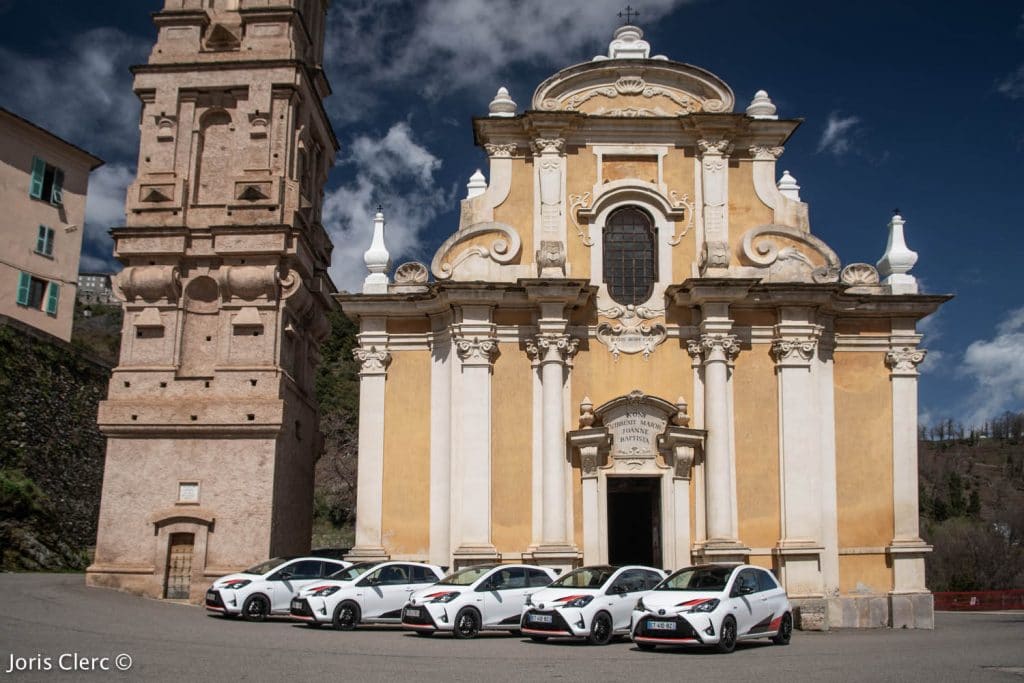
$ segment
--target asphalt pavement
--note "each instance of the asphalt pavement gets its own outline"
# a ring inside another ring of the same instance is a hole
[[[773,646],[768,641],[740,644],[731,656],[690,649],[641,652],[629,641],[616,641],[604,647],[554,640],[542,644],[502,633],[486,633],[473,641],[457,641],[448,636],[418,637],[395,627],[362,627],[352,632],[314,629],[282,619],[257,624],[208,616],[203,608],[142,598],[108,590],[85,588],[82,574],[0,574],[0,593],[4,601],[0,623],[0,680],[285,681],[536,681],[759,681],[929,681],[1024,681],[1024,613],[938,613],[935,631],[893,630],[836,630],[825,633],[795,632],[790,646]]]

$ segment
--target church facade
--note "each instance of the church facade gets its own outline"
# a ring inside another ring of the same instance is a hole
[[[639,28],[619,28],[607,54],[565,69],[541,83],[523,111],[502,88],[473,130],[489,161],[489,173],[471,178],[457,227],[428,265],[411,262],[390,271],[382,214],[377,214],[362,293],[335,295],[348,316],[358,321],[361,369],[357,525],[352,559],[416,558],[444,565],[520,561],[567,567],[588,563],[640,562],[671,568],[707,561],[743,561],[773,569],[800,610],[801,626],[932,626],[932,604],[923,573],[929,547],[918,537],[917,366],[925,357],[915,325],[948,297],[919,294],[899,214],[889,222],[889,243],[878,265],[842,264],[832,249],[810,231],[809,214],[794,178],[775,165],[800,121],[782,118],[764,91],[740,112],[730,86],[708,71],[652,54]]]

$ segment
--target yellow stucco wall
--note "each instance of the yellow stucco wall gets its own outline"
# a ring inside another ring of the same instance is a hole
[[[756,226],[772,223],[774,219],[774,211],[763,203],[757,195],[753,185],[752,162],[746,160],[734,165],[730,163],[728,177],[729,201],[729,239],[732,256],[734,260],[741,251],[741,244],[744,233]]]
[[[520,236],[523,247],[521,256],[515,263],[534,263],[533,234],[533,217],[534,167],[532,159],[516,159],[512,160],[512,175],[511,188],[508,196],[493,212],[495,222],[507,224],[516,229]]]
[[[892,411],[890,382],[883,352],[836,352],[834,376],[835,395],[838,526],[839,548],[885,546],[891,541],[894,531],[892,496]]]
[[[609,182],[622,179],[636,179],[653,184],[658,183],[658,155],[628,156],[611,156],[605,155],[602,161],[602,182]]]
[[[492,542],[501,553],[520,553],[530,544],[532,532],[532,417],[533,373],[529,358],[517,343],[503,343],[499,345],[500,354],[494,366],[492,381],[492,411],[491,434],[492,443],[491,478],[491,526]]]
[[[780,537],[780,512],[778,430],[778,392],[773,360],[769,353],[770,344],[754,344],[750,350],[744,349],[737,357],[733,378],[738,516],[740,538],[744,544],[753,547],[773,547]]]
[[[426,333],[431,331],[431,324],[429,319],[424,316],[414,318],[391,318],[387,320],[387,332],[390,334],[419,334]]]
[[[691,204],[695,204],[695,169],[693,157],[687,156],[685,150],[681,148],[669,149],[663,161],[664,182],[669,193],[676,192],[679,198],[684,198]],[[696,223],[688,224],[690,217],[689,213],[676,227],[677,237],[686,231],[679,244],[672,248],[672,282],[679,283],[693,276],[693,265],[697,260],[696,237]]]
[[[673,402],[681,395],[692,406],[693,383],[689,357],[684,349],[679,348],[677,340],[668,339],[646,360],[639,354],[622,354],[616,361],[607,348],[593,338],[589,343],[589,350],[578,354],[574,363],[572,386],[572,405],[575,412],[584,396],[589,396],[595,407],[637,389],[647,394]],[[569,428],[577,428],[574,422]]]
[[[841,594],[846,595],[853,593],[868,594],[883,594],[892,589],[892,569],[886,565],[886,558],[884,554],[871,554],[869,555],[840,555],[839,562],[840,583],[839,587]]]
[[[382,533],[384,546],[394,555],[426,559],[429,546],[430,419],[430,411],[424,408],[424,387],[430,387],[431,360],[430,351],[394,351],[385,386],[385,421],[382,511]]]
[[[597,176],[597,166],[596,157],[589,147],[571,148],[566,155],[567,176],[566,181],[566,191],[567,203],[571,201],[569,197],[592,192]],[[567,216],[567,261],[572,278],[590,278],[591,247],[585,245],[578,234],[581,229],[584,235],[589,235],[589,224],[583,223],[579,229],[574,221],[574,216]]]

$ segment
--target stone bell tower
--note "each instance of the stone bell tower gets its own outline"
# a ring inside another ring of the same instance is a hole
[[[327,275],[332,247],[321,221],[322,190],[338,146],[321,102],[330,89],[321,67],[327,0],[168,0],[154,18],[159,34],[147,64],[134,68],[134,89],[142,103],[138,176],[127,191],[126,227],[114,228],[115,256],[125,265],[115,284],[124,305],[121,356],[97,419],[108,444],[95,562],[88,570],[88,585],[114,587],[157,597],[200,599],[208,579],[275,555],[301,553],[309,549],[314,462],[321,446],[313,384],[319,345],[329,331],[326,315],[333,287]]]

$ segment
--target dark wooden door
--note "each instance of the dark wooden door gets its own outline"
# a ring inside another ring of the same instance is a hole
[[[192,560],[194,545],[194,533],[173,533],[169,537],[165,592],[165,599],[189,599],[190,595]]]

